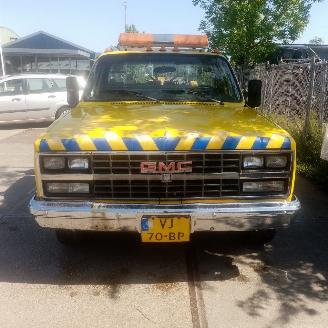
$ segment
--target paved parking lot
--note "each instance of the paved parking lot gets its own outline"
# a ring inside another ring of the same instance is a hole
[[[273,242],[261,248],[254,247],[241,235],[230,234],[201,235],[195,236],[190,244],[177,246],[165,245],[142,245],[136,235],[93,235],[80,249],[67,249],[58,243],[53,232],[40,229],[29,214],[28,202],[32,195],[34,186],[33,167],[33,140],[42,130],[44,126],[17,126],[0,130],[0,327],[154,327],[218,327],[222,328],[255,327],[327,327],[328,317],[328,196],[302,178],[297,180],[297,193],[303,204],[302,212],[289,228],[279,231]]]

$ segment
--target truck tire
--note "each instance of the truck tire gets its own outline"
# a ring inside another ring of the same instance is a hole
[[[56,230],[56,237],[59,242],[64,245],[69,246],[73,246],[79,244],[82,240],[82,233],[77,231],[65,230]]]
[[[56,111],[55,116],[55,120],[59,119],[61,116],[66,114],[70,109],[68,106],[64,106],[60,108]]]

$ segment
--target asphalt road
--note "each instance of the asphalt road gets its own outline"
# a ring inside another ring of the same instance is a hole
[[[195,236],[190,244],[177,246],[141,244],[137,235],[121,235],[95,234],[78,249],[68,249],[58,243],[52,231],[40,229],[28,212],[28,202],[32,195],[34,187],[33,166],[33,140],[42,130],[43,126],[12,126],[0,131],[0,327],[34,327],[216,327],[220,328],[257,327],[328,327],[328,195],[321,192],[307,181],[299,178],[297,184],[297,193],[303,204],[303,210],[289,228],[279,231],[274,241],[260,248],[253,247],[242,234],[208,234]]]

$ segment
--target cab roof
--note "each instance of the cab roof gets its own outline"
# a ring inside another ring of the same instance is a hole
[[[169,49],[164,50],[166,51],[161,51],[157,49],[149,50],[148,51],[146,48],[143,48],[136,50],[137,49],[119,50],[106,49],[103,53],[98,56],[101,57],[109,55],[114,55],[135,54],[145,54],[156,53],[160,53],[164,55],[167,54],[171,54],[173,53],[178,55],[181,54],[195,54],[204,55],[221,56],[224,54],[217,52],[204,51],[196,50],[186,50],[173,51]]]

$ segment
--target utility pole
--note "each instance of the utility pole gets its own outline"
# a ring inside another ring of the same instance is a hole
[[[313,100],[314,87],[315,77],[316,71],[315,73],[316,58],[312,56],[310,64],[310,72],[309,70],[310,79],[309,83],[307,99],[306,106],[305,118],[304,131],[304,135],[307,137],[311,131],[311,115]]]
[[[123,2],[124,12],[124,32],[127,32],[127,1],[125,1]]]
[[[6,75],[5,70],[5,64],[3,55],[3,51],[1,42],[1,38],[0,41],[0,55],[1,63],[2,71],[2,75],[4,76]]]

